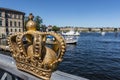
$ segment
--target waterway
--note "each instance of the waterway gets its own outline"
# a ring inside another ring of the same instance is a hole
[[[87,78],[91,80],[120,80],[120,33],[107,33],[103,36],[99,33],[81,33],[79,37],[78,43],[75,45],[68,45],[67,43],[67,47],[63,62],[59,65],[58,70],[69,73],[75,75],[81,76]],[[3,52],[4,51],[0,51],[2,54]],[[8,55],[10,54],[8,53],[7,53]]]
[[[87,78],[91,80],[120,80],[120,33],[107,33],[103,36],[99,33],[81,33],[80,37],[79,38],[78,43],[75,45],[67,45],[67,47],[63,62],[59,65],[58,69],[65,72],[75,75],[81,76]]]

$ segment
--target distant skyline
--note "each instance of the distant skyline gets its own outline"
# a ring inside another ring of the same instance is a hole
[[[26,13],[26,17],[27,15],[28,17],[29,13],[33,13],[34,17],[35,16],[39,15],[43,20],[43,24],[47,25],[55,25],[61,27],[69,26],[78,27],[120,27],[120,0],[28,0],[0,0],[0,7],[8,8],[18,10]]]

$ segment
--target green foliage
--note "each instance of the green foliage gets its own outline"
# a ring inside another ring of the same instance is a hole
[[[54,32],[60,31],[60,28],[56,26],[53,26],[52,29],[52,31],[56,31]]]
[[[47,28],[46,25],[41,25],[40,30],[41,28],[41,31],[45,32]]]
[[[37,30],[40,31],[41,26],[42,22],[43,22],[41,17],[40,16],[36,16],[34,20],[36,23]]]
[[[26,31],[26,25],[28,21],[28,17],[26,16],[25,15],[24,22],[24,31]]]

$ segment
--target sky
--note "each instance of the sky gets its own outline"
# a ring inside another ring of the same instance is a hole
[[[0,0],[0,7],[8,8],[18,10],[26,13],[26,17],[27,15],[28,17],[29,13],[33,13],[34,16],[39,16],[43,19],[43,23],[41,24],[50,25],[55,25],[61,27],[69,26],[78,27],[120,27],[120,0]]]

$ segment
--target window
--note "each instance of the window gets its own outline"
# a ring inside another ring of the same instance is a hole
[[[2,26],[2,20],[0,20],[0,26]]]
[[[16,14],[14,14],[14,18],[16,19]]]
[[[15,29],[15,32],[17,32],[17,29]]]
[[[2,12],[0,12],[0,17],[2,17]]]
[[[18,19],[20,19],[20,15],[18,15]]]
[[[24,18],[23,17],[23,15],[20,15],[20,19]]]
[[[8,26],[8,19],[6,19],[6,24],[5,22],[7,28]]]
[[[9,18],[8,13],[5,13],[5,17],[8,18]]]
[[[14,15],[12,13],[12,18],[14,18]]]
[[[9,18],[12,18],[12,14],[11,15],[10,13]]]
[[[12,21],[10,21],[10,25],[12,28]]]
[[[14,22],[14,26],[16,27],[16,22]]]
[[[13,31],[11,28],[11,33]]]
[[[21,32],[21,29],[19,29],[19,32]]]
[[[19,25],[20,28],[20,22],[18,23]]]

